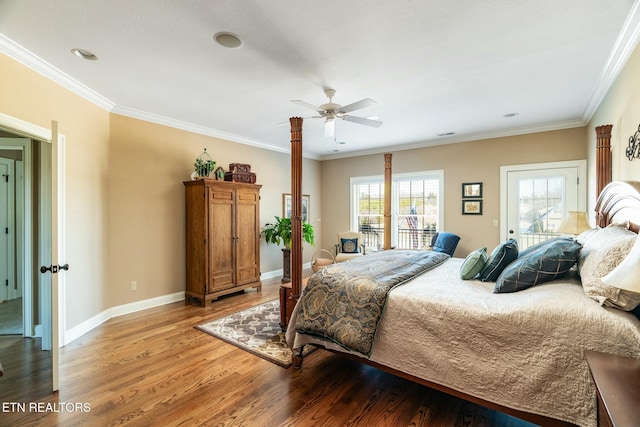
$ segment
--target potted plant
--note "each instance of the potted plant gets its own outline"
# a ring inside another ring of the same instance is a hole
[[[212,160],[203,160],[199,158],[194,162],[195,173],[202,177],[208,177],[214,170],[216,166],[216,162]]]
[[[267,223],[263,231],[267,243],[280,244],[284,244],[285,248],[291,249],[291,218],[282,218],[275,215],[275,223]],[[312,245],[314,244],[314,231],[313,226],[308,223],[304,222],[302,226],[302,236],[304,241]]]
[[[195,160],[194,165],[195,172],[198,176],[203,177],[207,177],[215,170],[216,166],[216,162],[210,157],[205,148],[202,154]]]
[[[291,219],[275,216],[275,223],[266,223],[263,233],[267,242],[278,245],[282,244],[286,247],[283,250],[283,274],[282,283],[286,283],[290,281],[290,260],[291,238]],[[314,230],[311,224],[304,222],[302,225],[302,236],[304,241],[312,245],[314,244]]]

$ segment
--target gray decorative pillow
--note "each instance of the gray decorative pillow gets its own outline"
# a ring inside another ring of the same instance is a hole
[[[495,282],[504,268],[518,257],[518,252],[517,241],[514,239],[509,239],[496,247],[492,252],[487,263],[480,273],[480,280],[485,281],[490,281]]]
[[[460,275],[461,279],[466,280],[474,279],[478,275],[485,265],[487,261],[487,249],[485,246],[470,253],[465,259],[460,269]]]
[[[622,225],[611,225],[605,228],[593,229],[581,234],[577,240],[583,245],[578,262],[578,269],[585,294],[602,305],[618,308],[627,311],[632,310],[640,304],[640,294],[611,286],[604,283],[600,280],[616,267],[626,256],[634,245],[637,235],[627,229]]]
[[[570,270],[577,260],[581,249],[581,244],[571,238],[556,238],[541,243],[528,248],[519,255],[517,259],[508,265],[499,276],[494,287],[494,293],[516,292],[560,277]]]

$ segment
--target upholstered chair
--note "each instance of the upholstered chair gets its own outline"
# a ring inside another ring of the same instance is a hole
[[[430,248],[434,251],[446,253],[452,257],[458,244],[460,240],[460,236],[453,233],[447,232],[437,232],[433,237],[431,243]]]
[[[340,262],[364,255],[365,255],[365,249],[362,243],[362,237],[360,233],[348,231],[350,232],[346,232],[338,233],[338,243],[335,245],[336,249],[336,253],[335,262]]]

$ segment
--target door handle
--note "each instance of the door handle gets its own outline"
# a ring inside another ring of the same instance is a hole
[[[48,270],[49,271],[53,274],[55,274],[62,270],[68,271],[69,269],[69,265],[67,264],[63,264],[65,265],[60,265],[42,266],[40,268],[40,272],[45,274]]]
[[[510,229],[512,230],[509,230],[509,234],[514,234],[514,230]]]

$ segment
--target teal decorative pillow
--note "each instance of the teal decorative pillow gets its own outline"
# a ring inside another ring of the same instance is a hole
[[[344,253],[358,253],[358,240],[357,238],[349,239],[341,238],[341,252]]]
[[[565,274],[577,261],[582,245],[571,238],[556,238],[533,246],[522,252],[517,259],[504,268],[497,280],[494,289],[494,293],[506,293],[519,291],[557,278]]]
[[[517,241],[514,239],[509,239],[496,247],[492,252],[487,263],[480,273],[480,280],[485,281],[490,281],[495,282],[504,268],[518,257],[518,252]]]
[[[466,280],[474,279],[483,269],[487,261],[487,249],[485,246],[470,253],[465,259],[460,269],[460,275],[461,279]]]

